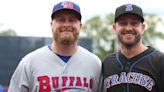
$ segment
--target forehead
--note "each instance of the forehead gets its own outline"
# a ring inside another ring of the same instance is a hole
[[[131,20],[139,21],[142,22],[142,20],[140,16],[130,13],[126,13],[128,14],[124,14],[120,16],[117,20],[118,21],[125,21],[130,19]]]

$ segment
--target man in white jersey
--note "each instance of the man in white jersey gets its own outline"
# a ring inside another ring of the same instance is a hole
[[[11,79],[8,92],[98,92],[98,88],[100,87],[101,63],[100,59],[95,55],[91,53],[87,50],[82,47],[77,45],[77,39],[78,41],[80,31],[82,27],[81,20],[81,16],[80,7],[76,4],[72,2],[68,1],[64,1],[59,3],[54,6],[53,11],[51,17],[52,19],[51,24],[53,36],[53,40],[51,44],[38,49],[37,50],[30,53],[23,58],[16,69]]]

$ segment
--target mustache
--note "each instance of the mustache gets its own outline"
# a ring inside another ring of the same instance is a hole
[[[70,32],[74,31],[74,29],[70,27],[63,27],[65,28],[60,28],[60,30],[61,32],[66,31],[70,31]]]
[[[63,31],[73,31],[74,29],[74,28],[69,26],[67,27],[61,27],[60,30]]]
[[[127,34],[130,34],[135,35],[136,33],[136,31],[124,31],[120,34],[125,34],[123,35]]]

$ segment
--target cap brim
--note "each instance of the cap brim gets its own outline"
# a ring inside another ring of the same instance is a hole
[[[143,23],[144,22],[144,18],[138,14],[131,12],[125,12],[127,13],[123,13],[116,17],[115,18],[115,22],[117,22],[118,18],[123,15],[128,14],[133,14],[141,18],[141,22]]]
[[[81,21],[81,14],[77,11],[73,9],[61,8],[63,9],[60,9],[52,13],[51,18],[52,20],[54,18],[54,14],[55,16],[58,12],[63,11],[68,11],[76,15],[79,20]]]

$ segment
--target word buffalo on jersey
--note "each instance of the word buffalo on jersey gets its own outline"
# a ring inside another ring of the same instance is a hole
[[[140,73],[130,72],[126,74],[126,72],[122,72],[120,76],[116,74],[114,74],[110,76],[104,80],[104,84],[105,88],[109,88],[113,86],[114,86],[124,83],[131,83],[139,85],[144,87],[148,90],[151,91],[152,89],[155,84],[154,80],[150,77],[146,75],[144,75]]]
[[[56,76],[52,77],[46,76],[39,76],[37,79],[39,83],[39,92],[49,92],[53,90],[56,92],[62,92],[68,90],[76,90],[74,89],[80,90],[84,90],[85,92],[86,88],[88,90],[92,90],[93,84],[93,80],[92,78],[73,76],[61,76],[63,77]]]

